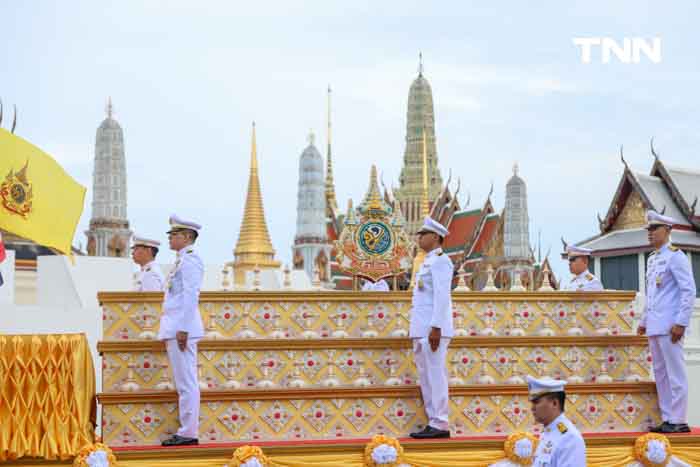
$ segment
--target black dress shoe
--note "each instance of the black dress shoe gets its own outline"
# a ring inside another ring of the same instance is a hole
[[[649,433],[650,432],[657,433],[662,433],[662,432],[668,424],[669,423],[665,421],[660,424],[656,426],[652,426],[648,428]]]
[[[415,433],[411,433],[410,436],[415,439],[423,439],[446,438],[450,438],[450,434],[449,430],[441,430],[434,428],[430,426],[426,426],[426,427],[423,431]]]
[[[196,438],[183,437],[176,434],[162,442],[162,446],[181,446],[194,445],[198,445],[198,439]]]
[[[688,425],[684,423],[678,424],[674,424],[668,423],[661,429],[660,433],[668,434],[681,433],[688,433],[691,431]]]
[[[426,425],[423,430],[416,432],[410,433],[409,437],[414,437],[415,439],[416,435],[418,435],[423,434],[428,432],[430,428],[430,426]]]

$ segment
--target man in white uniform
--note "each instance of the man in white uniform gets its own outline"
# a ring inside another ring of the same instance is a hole
[[[540,435],[539,440],[532,467],[586,467],[586,449],[584,441],[579,431],[564,414],[566,397],[564,387],[567,381],[548,379],[536,379],[528,375],[527,377],[529,396],[532,406],[532,413],[536,422],[544,425],[544,429]]]
[[[159,292],[163,291],[164,283],[165,282],[163,274],[160,268],[155,262],[155,258],[159,250],[160,242],[155,240],[147,239],[142,237],[134,236],[132,248],[132,260],[141,267],[135,286],[135,291],[140,292],[150,292],[155,291]]]
[[[366,280],[362,287],[361,291],[379,291],[384,292],[389,291],[389,287],[387,282],[383,279],[381,279],[375,283],[370,280]]]
[[[574,246],[567,246],[566,253],[569,263],[569,269],[573,277],[570,281],[563,286],[562,290],[569,291],[578,291],[582,292],[589,291],[603,291],[603,286],[599,279],[589,272],[589,261],[592,250],[586,248]]]
[[[411,438],[450,438],[448,412],[449,408],[448,377],[446,364],[447,350],[450,340],[453,336],[453,320],[451,296],[451,286],[453,275],[453,264],[447,255],[443,253],[441,245],[448,232],[446,228],[427,216],[423,225],[417,234],[419,247],[426,253],[425,259],[415,277],[411,310],[409,335],[413,343],[414,357],[428,423],[423,431],[411,433]]]
[[[174,215],[169,218],[171,228],[168,232],[170,248],[177,252],[176,261],[166,281],[163,309],[158,336],[159,340],[164,340],[178,395],[180,428],[175,435],[161,443],[165,446],[177,446],[198,444],[198,437],[200,402],[200,394],[197,375],[197,343],[204,335],[203,327],[198,305],[204,269],[202,261],[192,246],[198,237],[201,226],[195,222],[183,220]]]
[[[650,431],[664,433],[683,433],[691,431],[687,424],[688,386],[683,347],[683,337],[690,321],[696,294],[696,286],[688,257],[680,250],[670,244],[670,233],[675,220],[652,211],[647,211],[647,230],[650,243],[655,249],[648,258],[646,276],[646,295],[645,308],[638,329],[638,335],[649,335],[649,345],[652,357],[658,400],[663,423],[655,427],[650,427]]]

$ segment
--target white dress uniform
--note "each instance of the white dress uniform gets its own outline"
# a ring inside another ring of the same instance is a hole
[[[165,280],[161,268],[153,261],[141,267],[138,274],[134,290],[138,292],[150,292],[155,291],[159,292],[163,291]],[[160,241],[140,237],[135,235],[133,239],[133,243],[132,248],[139,246],[160,249]]]
[[[410,328],[409,335],[413,342],[414,358],[419,378],[421,391],[429,426],[441,430],[449,430],[449,410],[448,377],[446,364],[447,350],[450,340],[454,336],[451,294],[451,286],[453,275],[453,263],[440,247],[428,253],[415,277],[410,318]],[[449,232],[443,226],[427,217],[421,231],[432,231],[444,237]],[[435,353],[431,349],[428,338],[432,327],[441,328],[441,342]]]
[[[604,290],[602,284],[598,278],[588,271],[585,271],[573,278],[561,289],[567,291],[579,291],[583,292],[588,291],[600,291]]]
[[[567,283],[563,285],[562,290],[567,291],[600,291],[604,290],[602,283],[597,277],[588,271],[583,271],[583,272],[575,276]],[[570,245],[566,247],[566,255],[569,259],[581,256],[586,256],[590,258],[592,250],[587,248]]]
[[[202,260],[195,252],[191,245],[177,252],[176,262],[167,279],[165,286],[165,294],[158,338],[165,341],[166,348],[179,398],[179,416],[181,426],[177,433],[181,437],[198,438],[200,395],[197,372],[197,343],[204,335],[202,320],[198,307],[200,290],[203,279],[204,267]],[[201,228],[197,223],[183,221],[172,215],[170,221],[172,230],[187,229],[197,231]],[[188,332],[186,351],[179,350],[175,334],[180,331]]]
[[[540,435],[538,445],[533,462],[532,467],[586,467],[586,449],[584,440],[579,431],[563,412],[546,426]],[[547,393],[564,392],[565,381],[548,379],[536,379],[529,376],[527,378],[529,388],[530,400],[534,400]]]
[[[389,291],[389,287],[387,282],[383,279],[376,282],[366,281],[362,288],[362,291],[380,291],[384,292]]]
[[[155,261],[153,261],[142,267],[136,284],[136,291],[141,292],[163,291],[165,279],[161,269]]]
[[[687,423],[688,385],[683,348],[683,339],[675,343],[671,342],[670,330],[675,324],[688,328],[695,300],[696,287],[690,263],[686,255],[676,247],[667,244],[650,254],[647,262],[646,283],[646,299],[644,312],[640,322],[641,326],[645,327],[649,341],[660,409],[663,421],[675,424]],[[676,221],[651,211],[647,215],[648,225],[673,225]]]

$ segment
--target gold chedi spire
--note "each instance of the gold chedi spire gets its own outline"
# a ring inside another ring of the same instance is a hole
[[[270,239],[264,213],[263,203],[258,171],[255,124],[253,121],[252,134],[250,169],[248,187],[245,206],[238,240],[234,252],[234,272],[235,284],[245,284],[245,273],[257,266],[262,269],[278,268],[281,264],[274,259],[275,252]]]

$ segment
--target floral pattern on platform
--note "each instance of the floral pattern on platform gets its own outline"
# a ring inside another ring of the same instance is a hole
[[[304,332],[309,330],[329,335],[340,329],[351,337],[361,337],[363,331],[370,329],[378,333],[378,337],[390,337],[397,328],[407,328],[410,310],[410,299],[407,295],[404,301],[378,302],[361,302],[350,300],[315,302],[286,302],[280,295],[280,300],[265,299],[241,302],[211,301],[201,300],[200,307],[204,323],[209,323],[211,315],[214,328],[225,338],[237,338],[245,325],[259,338],[270,337],[278,325],[291,338],[300,338]],[[572,325],[573,316],[584,335],[596,335],[596,331],[604,326],[624,334],[634,334],[639,314],[633,301],[563,301],[552,294],[552,300],[494,299],[475,301],[466,294],[453,297],[456,323],[476,336],[489,329],[496,335],[505,335],[515,326],[532,335],[537,334],[545,325],[553,329],[557,335],[566,335]],[[149,302],[118,303],[103,300],[102,310],[104,339],[115,341],[138,340],[144,328],[144,308],[153,318],[153,331],[157,332],[161,304]]]
[[[381,426],[387,436],[403,436],[412,429],[420,429],[427,423],[419,398],[386,397],[380,407],[369,399],[348,398],[343,399],[250,401],[246,403],[235,401],[223,401],[218,404],[204,404],[200,415],[204,432],[212,427],[221,432],[217,442],[230,442],[238,440],[291,440],[302,436],[306,439],[359,438],[372,436],[376,427]],[[658,423],[656,400],[653,394],[614,394],[611,402],[601,394],[573,394],[568,394],[567,412],[574,423],[583,431],[609,432],[638,431],[648,424]],[[506,433],[516,430],[537,431],[529,411],[529,403],[526,396],[496,396],[491,397],[469,396],[451,397],[450,407],[452,427],[461,427],[464,433],[484,435]],[[106,443],[112,446],[147,445],[157,443],[178,428],[177,410],[169,411],[169,404],[154,404],[103,405],[103,417],[110,429],[102,432]],[[146,435],[134,423],[145,414],[144,410],[146,406],[161,418],[160,427]],[[590,406],[595,407],[595,412],[590,412]],[[632,405],[634,412],[627,412]]]

